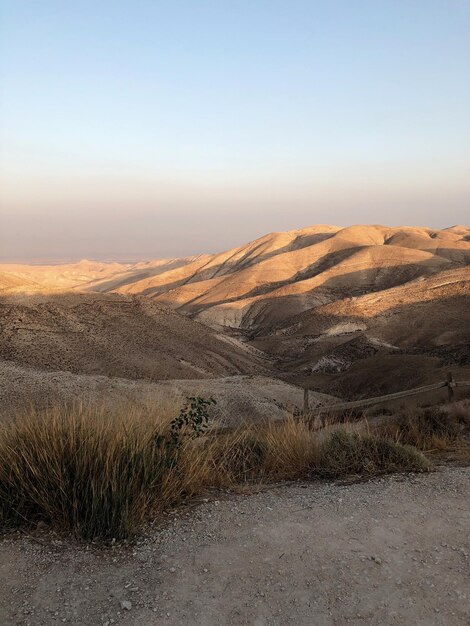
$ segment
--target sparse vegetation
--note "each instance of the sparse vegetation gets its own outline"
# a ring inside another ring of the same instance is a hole
[[[170,422],[171,438],[175,443],[180,443],[181,435],[185,428],[191,429],[194,437],[200,436],[206,431],[209,426],[209,420],[210,416],[209,411],[210,406],[216,403],[215,399],[211,397],[207,399],[199,396],[192,396],[187,398],[187,401],[181,409],[178,416]]]
[[[390,439],[381,438],[368,435],[361,435],[355,432],[350,432],[341,429],[333,432],[322,447],[319,463],[317,469],[320,474],[327,477],[335,477],[349,474],[374,475],[386,473],[409,471],[429,471],[431,467],[430,463],[422,453],[412,446],[397,443]]]
[[[121,539],[134,532],[145,519],[210,487],[229,487],[252,482],[256,483],[307,477],[333,477],[355,474],[368,475],[398,471],[427,471],[430,467],[429,461],[413,447],[396,442],[393,437],[356,433],[350,425],[332,426],[315,432],[304,422],[291,418],[283,422],[241,426],[234,431],[215,435],[206,432],[210,400],[191,398],[175,419],[153,413],[111,416],[90,407],[58,408],[42,414],[32,413],[0,427],[0,528],[32,527],[41,522],[69,531],[82,538]]]
[[[446,450],[457,440],[470,431],[470,409],[464,402],[446,407],[433,407],[403,411],[397,415],[392,415],[379,422],[373,429],[375,433],[382,437],[392,439],[400,443],[414,446],[422,451],[439,450]]]

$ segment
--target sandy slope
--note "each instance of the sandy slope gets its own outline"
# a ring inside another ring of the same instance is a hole
[[[171,513],[163,525],[150,530],[131,547],[104,551],[36,533],[32,537],[6,538],[0,545],[0,622],[6,626],[25,625],[47,626],[60,622],[85,626],[120,624],[145,626],[193,624],[203,626],[233,625],[278,626],[326,626],[352,624],[395,626],[413,624],[417,626],[462,626],[470,622],[470,543],[468,521],[470,517],[470,473],[468,468],[445,468],[433,474],[414,476],[396,476],[359,484],[308,483],[282,486],[249,496],[232,496],[199,505],[195,510]]]
[[[325,225],[317,225],[302,229],[280,233],[271,233],[245,245],[219,254],[121,265],[83,261],[75,265],[49,266],[0,266],[0,287],[4,292],[19,291],[24,280],[24,290],[69,289],[82,289],[146,295],[201,318],[210,323],[246,327],[259,326],[259,309],[264,309],[263,323],[269,320],[269,314],[278,320],[310,308],[316,301],[316,295],[330,300],[393,287],[423,276],[467,266],[470,261],[470,229],[461,225],[443,230],[409,227],[355,226],[344,228]]]
[[[368,331],[383,342],[399,347],[416,346],[423,344],[437,346],[455,342],[456,338],[460,341],[466,342],[470,340],[470,307],[470,271],[466,268],[439,273],[426,279],[420,278],[398,286],[376,292],[326,303],[283,321],[271,330],[271,334],[277,336],[295,336],[316,335],[317,339],[324,335],[330,337],[355,332]]]
[[[195,261],[196,256],[178,259],[159,259],[151,261],[135,263],[108,263],[86,260],[75,263],[47,265],[0,264],[0,293],[35,293],[58,292],[66,290],[85,289],[92,287],[94,291],[109,291],[124,285],[129,281],[134,282],[146,276],[152,276]]]
[[[465,267],[418,279],[390,289],[326,303],[282,321],[265,334],[260,334],[252,344],[276,358],[278,369],[288,374],[287,379],[338,395],[349,397],[366,397],[399,390],[445,379],[450,368],[459,380],[470,380],[470,273]]]
[[[269,234],[245,245],[219,254],[124,265],[83,261],[74,265],[52,266],[0,266],[0,289],[5,293],[22,290],[33,291],[78,289],[104,292],[115,291],[148,296],[210,324],[251,329],[264,328],[320,304],[366,293],[375,292],[401,285],[421,277],[425,278],[442,272],[468,267],[470,260],[470,229],[461,225],[443,230],[409,227],[355,226],[344,228],[325,225],[318,225],[299,230]]]
[[[355,226],[341,229],[329,226],[315,226],[306,229],[271,234],[234,250],[189,264],[144,280],[130,283],[119,289],[128,293],[143,293],[200,318],[207,323],[247,328],[264,326],[314,306],[320,297],[332,300],[355,294],[385,289],[447,270],[467,266],[470,261],[470,229],[462,227],[439,231],[419,228],[390,228],[378,226]]]
[[[12,296],[0,298],[0,358],[22,365],[52,371],[68,371],[76,373],[97,374],[135,379],[199,378],[263,372],[264,361],[239,345],[229,344],[223,340],[211,329],[149,299],[113,294],[60,294],[60,295]]]

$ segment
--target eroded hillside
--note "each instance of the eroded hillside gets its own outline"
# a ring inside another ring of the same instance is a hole
[[[0,299],[0,358],[24,366],[50,371],[67,371],[75,373],[116,376],[132,379],[204,378],[260,372],[263,368],[262,359],[240,346],[226,341],[211,329],[149,299],[134,296],[69,293],[65,294],[26,296],[8,296]]]
[[[355,226],[346,228],[318,225],[303,229],[267,235],[238,248],[218,254],[126,264],[85,261],[75,264],[47,266],[0,265],[1,315],[0,358],[22,366],[89,374],[160,380],[205,378],[258,373],[273,376],[334,395],[350,398],[397,390],[442,378],[449,368],[470,379],[470,228],[458,226],[442,230],[409,227]]]
[[[453,269],[468,267],[470,260],[470,229],[459,227],[443,230],[411,228],[390,228],[378,226],[355,226],[341,229],[330,226],[315,226],[305,229],[267,235],[247,245],[209,258],[204,257],[175,269],[119,287],[119,292],[144,294],[210,324],[259,331],[297,314],[325,303],[387,289]]]

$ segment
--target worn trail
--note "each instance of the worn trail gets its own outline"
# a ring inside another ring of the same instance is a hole
[[[146,532],[132,548],[103,551],[44,536],[33,539],[7,538],[0,545],[0,623],[45,625],[62,623],[87,625],[136,624],[147,626],[160,624],[237,625],[314,625],[371,624],[463,625],[470,623],[470,468],[448,468],[429,475],[387,477],[373,482],[344,485],[325,483],[287,485],[248,496],[232,496],[169,515],[164,525]]]

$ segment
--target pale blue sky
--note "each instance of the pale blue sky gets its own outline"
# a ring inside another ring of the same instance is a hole
[[[173,1],[113,0],[0,0],[1,171],[0,258],[71,257],[120,258],[179,255],[234,246],[264,233],[320,223],[374,223],[443,226],[469,221],[470,189],[470,0],[253,0]]]

